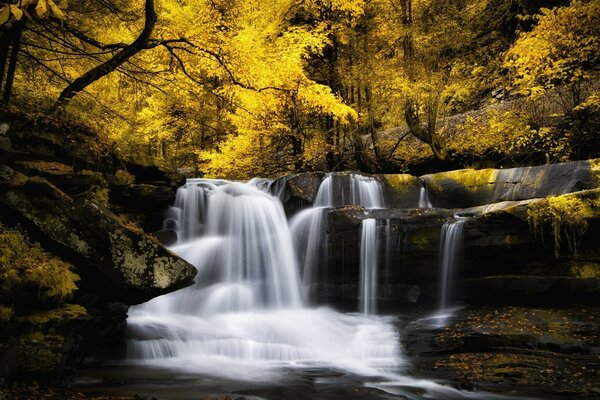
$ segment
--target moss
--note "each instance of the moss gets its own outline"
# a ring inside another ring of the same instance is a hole
[[[591,278],[600,279],[600,264],[598,263],[589,262],[583,263],[571,262],[570,267],[570,271],[573,276],[581,278]]]
[[[14,308],[1,305],[0,306],[0,322],[4,322],[8,321],[13,317],[14,313]]]
[[[581,237],[585,234],[588,229],[588,220],[597,217],[600,213],[600,190],[596,190],[550,197],[544,200],[532,203],[528,206],[527,213],[528,221],[536,237],[543,239],[543,234],[545,226],[550,226],[554,244],[555,256],[556,258],[560,257],[562,240],[565,239],[572,254],[577,257],[578,248]]]
[[[62,350],[64,345],[64,336],[53,334],[44,334],[40,332],[35,332],[19,337],[17,344],[17,351],[20,368],[24,371],[30,373],[48,373],[54,371],[58,367],[62,360],[63,356]]]
[[[464,170],[450,171],[431,175],[432,184],[430,186],[430,190],[434,187],[438,187],[445,181],[450,181],[461,185],[470,190],[476,190],[482,187],[486,188],[496,183],[496,179],[499,171],[495,169],[484,169],[480,170],[466,169]]]
[[[408,238],[411,244],[415,246],[417,249],[422,250],[429,248],[435,243],[439,240],[439,229],[421,229],[410,233]]]
[[[18,164],[22,165],[28,169],[40,172],[49,175],[65,175],[73,173],[73,167],[68,165],[57,162],[41,161],[22,161]]]
[[[600,186],[600,157],[596,159],[590,160],[588,161],[590,169],[590,171],[592,175],[595,179],[598,185]]]
[[[383,176],[383,177],[387,184],[394,189],[397,193],[402,193],[415,188],[418,184],[417,179],[413,176],[409,174],[387,174]]]
[[[105,208],[109,208],[109,192],[108,188],[104,187],[96,187],[92,190],[91,195],[91,200],[95,203]]]
[[[135,177],[126,171],[126,170],[118,169],[114,175],[116,179],[118,184],[125,185],[129,185],[134,183],[135,181]]]
[[[73,267],[69,264],[43,250],[38,243],[31,243],[25,235],[17,229],[9,229],[0,223],[0,295],[5,298],[12,298],[14,294],[21,291],[25,288],[33,286],[37,291],[37,296],[42,299],[62,300],[71,296],[77,289],[76,283],[81,278],[73,272]]]
[[[84,307],[77,304],[65,304],[60,307],[53,309],[39,312],[24,316],[18,317],[17,320],[29,323],[39,328],[49,324],[56,326],[57,325],[63,325],[71,321],[79,318],[87,314],[87,311]]]

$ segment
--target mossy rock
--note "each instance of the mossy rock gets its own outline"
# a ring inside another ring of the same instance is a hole
[[[50,374],[59,370],[63,361],[64,336],[56,334],[44,334],[40,332],[35,332],[19,337],[16,348],[18,368],[22,373],[35,375],[40,374]]]
[[[598,168],[599,160],[590,160],[530,167],[524,167],[508,169],[488,169],[476,170],[470,169],[445,172],[427,175],[421,177],[428,185],[431,200],[434,206],[449,208],[463,208],[508,201],[516,201],[564,194],[597,188],[600,184]]]
[[[529,204],[527,211],[528,221],[534,233],[540,240],[544,240],[544,235],[550,236],[554,244],[554,250],[556,259],[566,247],[573,256],[577,257],[581,239],[588,229],[590,221],[600,219],[600,189],[594,189],[565,195],[549,197],[543,200]],[[550,235],[546,235],[549,230]]]
[[[17,317],[15,320],[29,324],[39,329],[43,327],[47,329],[51,327],[55,328],[63,326],[86,315],[87,311],[83,306],[76,304],[64,304],[59,307],[53,309],[37,312],[27,315]]]
[[[416,177],[408,174],[387,174],[381,175],[383,186],[383,190],[386,201],[386,206],[392,208],[416,208],[418,205],[421,189],[423,182]]]
[[[18,187],[7,192],[0,200],[4,217],[16,223],[22,223],[36,230],[36,235],[45,247],[59,248],[64,257],[81,267],[79,272],[89,278],[89,287],[99,286],[95,290],[109,293],[117,301],[134,304],[191,284],[196,271],[191,265],[177,257],[161,246],[157,239],[145,234],[142,230],[121,219],[97,201],[86,198],[77,198],[67,202],[59,200],[65,194],[41,178],[35,182],[46,189],[40,191],[37,196],[32,196],[27,189]]]

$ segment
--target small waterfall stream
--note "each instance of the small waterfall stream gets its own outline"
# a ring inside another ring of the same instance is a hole
[[[421,186],[419,195],[418,208],[423,208],[428,209],[433,208],[432,204],[429,197],[429,192],[428,190],[426,181],[422,181],[422,185]]]
[[[446,222],[441,229],[440,244],[440,289],[439,300],[440,298],[439,311],[440,314],[445,314],[452,299],[452,285],[453,275],[457,268],[462,257],[463,243],[463,234],[464,218],[456,217],[454,220]]]
[[[360,280],[359,285],[360,289],[359,300],[360,298],[359,309],[363,314],[375,314],[377,310],[378,287],[377,283],[378,277],[378,267],[379,263],[378,257],[377,234],[377,221],[374,219],[366,219],[362,221],[360,252]]]
[[[384,207],[383,191],[380,183],[374,178],[357,174],[338,174],[330,173],[324,178],[319,187],[312,207],[299,212],[290,222],[290,228],[294,238],[296,254],[299,256],[303,286],[307,299],[311,299],[311,287],[319,283],[324,283],[326,276],[326,265],[318,265],[326,257],[323,243],[325,238],[326,222],[326,209],[343,206],[355,205],[364,207],[368,209],[380,208]],[[376,249],[367,247],[371,244],[365,244],[365,251],[369,251],[376,255]],[[377,264],[365,264],[364,268],[376,270]],[[371,296],[376,296],[376,281],[372,281],[375,290],[370,291]]]

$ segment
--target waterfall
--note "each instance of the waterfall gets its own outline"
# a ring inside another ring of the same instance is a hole
[[[322,278],[326,275],[323,269],[327,266],[319,263],[325,258],[323,246],[324,230],[326,225],[325,216],[325,207],[316,207],[304,210],[297,214],[290,222],[290,229],[295,240],[295,251],[298,256],[301,270],[301,278],[303,286],[305,298],[310,301],[312,286],[320,282]]]
[[[131,338],[128,343],[128,361],[243,380],[263,379],[287,368],[323,367],[345,370],[367,376],[382,376],[402,365],[398,332],[386,318],[356,314],[344,315],[325,308],[313,309],[306,307],[301,295],[301,281],[291,234],[280,200],[264,191],[267,184],[254,182],[250,184],[193,179],[178,191],[176,203],[169,213],[170,223],[177,228],[180,239],[169,249],[198,268],[196,283],[192,286],[131,308],[128,323]]]
[[[319,207],[336,207],[352,205],[356,205],[368,208],[380,208],[384,207],[384,202],[382,186],[378,180],[370,176],[355,174],[341,174],[329,173],[321,183],[319,190],[315,198],[314,206]]]
[[[451,286],[453,275],[459,265],[462,256],[463,246],[463,234],[464,218],[457,218],[447,222],[441,227],[440,248],[440,292],[439,297],[440,301],[439,310],[440,314],[446,313],[452,295]]]
[[[424,208],[428,209],[433,208],[432,204],[429,197],[429,194],[426,181],[422,180],[422,184],[420,190],[419,200],[418,204],[418,208]]]
[[[378,277],[378,260],[377,223],[376,219],[364,219],[362,223],[360,251],[360,280],[359,284],[360,292],[359,298],[360,304],[359,310],[365,314],[376,314],[376,310],[378,294],[378,287],[377,283]]]
[[[368,208],[380,208],[384,206],[383,192],[380,182],[372,177],[356,174],[341,174],[329,173],[321,182],[313,203],[313,207],[302,211],[292,218],[290,225],[295,244],[296,253],[299,257],[303,287],[307,298],[310,299],[310,288],[318,283],[322,283],[326,275],[326,266],[319,263],[327,257],[324,253],[323,243],[325,239],[324,234],[326,227],[326,209],[331,208],[350,205],[356,205]],[[375,253],[377,249],[372,249],[371,252]]]

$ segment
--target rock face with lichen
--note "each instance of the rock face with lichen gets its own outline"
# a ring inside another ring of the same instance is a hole
[[[192,284],[196,269],[163,247],[155,237],[146,233],[160,229],[164,210],[174,200],[175,190],[184,180],[181,176],[148,162],[121,159],[112,148],[81,128],[57,127],[43,121],[34,121],[15,114],[0,116],[7,127],[0,153],[0,227],[33,244],[47,255],[47,264],[55,268],[48,274],[67,277],[71,273],[77,278],[69,286],[68,302],[39,296],[44,284],[30,278],[10,281],[27,283],[23,288],[0,298],[0,324],[5,328],[0,336],[0,369],[6,373],[43,375],[59,373],[68,358],[72,362],[91,355],[98,355],[118,345],[125,326],[127,307]],[[61,263],[71,266],[67,273],[57,272]],[[3,268],[2,273],[7,280],[14,275],[7,275]],[[23,329],[35,332],[26,337]],[[0,256],[6,258],[6,248]]]
[[[323,239],[320,252],[323,256],[322,264],[328,267],[321,272],[321,283],[311,289],[316,297],[350,310],[356,309],[360,274],[361,221],[367,218],[376,220],[380,309],[396,310],[411,304],[435,303],[438,299],[440,236],[442,225],[458,214],[467,217],[464,224],[464,255],[456,276],[460,294],[464,301],[482,304],[543,304],[548,305],[582,303],[597,304],[600,293],[600,268],[597,238],[600,233],[600,193],[597,160],[591,160],[511,171],[485,170],[481,171],[463,170],[427,176],[423,180],[439,182],[440,188],[429,186],[430,192],[455,191],[454,204],[442,203],[456,208],[437,207],[441,197],[433,198],[434,209],[392,208],[368,210],[355,206],[330,209],[320,235]],[[410,196],[419,185],[408,176],[385,178],[384,197],[392,189]],[[494,180],[500,176],[521,176],[510,183]],[[547,181],[548,177],[557,177],[556,186]]]

